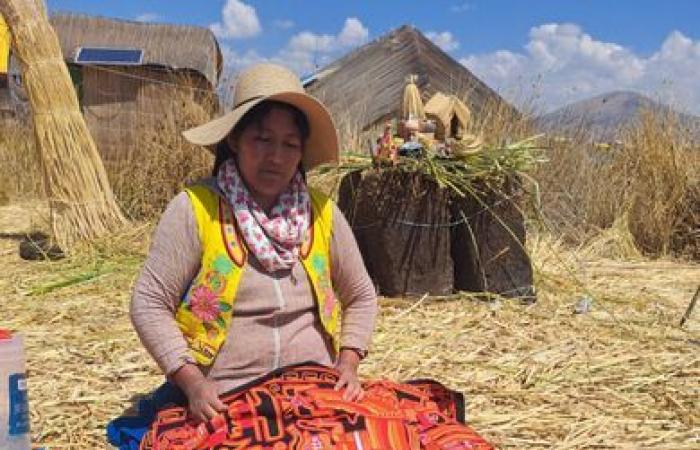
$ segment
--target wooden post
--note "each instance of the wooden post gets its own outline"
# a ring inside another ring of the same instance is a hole
[[[685,323],[691,315],[694,308],[700,295],[700,284],[697,289],[682,318],[680,322],[680,327],[683,327]]]

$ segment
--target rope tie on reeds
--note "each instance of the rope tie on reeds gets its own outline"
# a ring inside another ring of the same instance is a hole
[[[214,92],[210,89],[204,89],[166,81],[154,78],[128,73],[114,69],[110,69],[104,66],[88,64],[81,64],[81,67],[88,67],[95,70],[116,75],[124,78],[128,78],[146,82],[169,86],[179,89],[181,89],[209,94]],[[147,67],[150,69],[155,69],[155,67],[146,65],[136,66],[134,67]],[[164,69],[163,72],[167,72]]]
[[[360,230],[367,229],[386,224],[391,225],[402,225],[407,227],[416,228],[436,229],[443,228],[453,228],[468,222],[470,220],[482,214],[486,211],[507,201],[510,201],[513,197],[509,196],[494,203],[488,207],[481,208],[476,212],[468,216],[462,214],[462,218],[455,221],[439,223],[422,223],[399,219],[389,219],[388,221],[378,220],[372,223],[364,225],[351,225],[352,230]]]
[[[33,115],[59,116],[64,117],[68,114],[73,115],[82,115],[79,110],[76,112],[73,108],[63,107],[59,108],[55,108],[51,107],[46,109],[34,109]]]
[[[369,224],[350,227],[354,230],[360,230],[372,228],[385,224],[390,225],[401,225],[414,228],[425,228],[429,229],[448,228],[454,227],[462,224],[466,222],[468,218],[464,218],[456,221],[433,224],[435,223],[422,223],[398,219],[393,219],[386,221],[379,220]]]
[[[80,64],[81,67],[88,67],[97,71],[113,74],[120,77],[132,79],[176,88],[181,89],[209,94],[214,92],[210,89],[204,89],[171,82],[166,81],[155,78],[138,75],[125,72],[113,69],[110,69],[104,66],[89,64]],[[155,67],[144,64],[144,65],[134,67],[147,67],[150,69],[158,69]],[[53,62],[53,58],[43,58],[39,61],[48,61]],[[36,64],[33,60],[30,64]],[[163,72],[167,72],[165,69]]]
[[[105,198],[101,198],[96,200],[78,201],[73,201],[57,197],[53,197],[46,199],[51,202],[57,205],[78,206],[104,205],[104,204],[110,202]]]
[[[51,64],[62,66],[64,64],[61,59],[57,59],[53,56],[45,57],[34,60],[27,60],[25,61],[28,67],[24,68],[24,72],[29,72],[37,69],[35,66],[41,66]]]

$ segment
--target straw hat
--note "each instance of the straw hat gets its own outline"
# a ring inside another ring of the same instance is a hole
[[[296,107],[306,115],[310,128],[310,134],[306,144],[302,160],[304,168],[308,170],[322,163],[337,162],[339,150],[337,132],[329,111],[314,97],[306,93],[298,77],[286,68],[275,64],[263,63],[248,68],[239,75],[236,85],[232,110],[220,117],[202,125],[183,132],[184,137],[193,144],[208,146],[216,145],[227,136],[243,116],[256,105],[265,100],[274,100],[290,104]]]

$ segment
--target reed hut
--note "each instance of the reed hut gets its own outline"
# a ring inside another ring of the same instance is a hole
[[[471,112],[464,102],[454,95],[446,95],[439,91],[429,100],[425,106],[425,112],[427,117],[435,120],[436,124],[435,138],[439,140],[443,140],[447,138],[461,138],[467,132],[471,116]]]
[[[413,75],[424,104],[438,92],[456,96],[477,116],[492,102],[507,104],[502,98],[461,64],[443,51],[414,27],[405,25],[361,47],[323,68],[305,81],[307,91],[323,100],[332,112],[342,132],[371,129],[387,120],[400,117],[406,80]]]
[[[62,52],[78,95],[81,109],[105,164],[132,158],[145,147],[141,144],[142,132],[159,128],[165,112],[178,111],[185,107],[209,109],[213,114],[218,107],[215,91],[222,68],[222,55],[215,37],[209,29],[199,27],[146,23],[70,14],[56,14],[51,17],[51,23],[59,38]],[[194,91],[194,104],[183,105],[178,92],[183,89]],[[21,80],[15,80],[10,86],[17,91],[13,97],[23,99]]]

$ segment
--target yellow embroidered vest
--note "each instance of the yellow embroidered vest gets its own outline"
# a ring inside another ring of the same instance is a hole
[[[199,364],[207,366],[211,364],[226,338],[231,321],[237,290],[247,261],[247,250],[238,230],[232,208],[226,200],[206,186],[198,185],[187,189],[198,227],[199,238],[202,245],[202,258],[200,270],[185,293],[176,313],[176,321],[188,344],[191,352]],[[330,247],[332,227],[332,202],[323,194],[309,187],[312,207],[312,224],[302,245],[300,258],[308,276],[318,308],[318,313],[323,327],[333,342],[336,353],[339,347],[336,330],[339,322],[340,304],[336,298],[331,281],[330,270]]]

